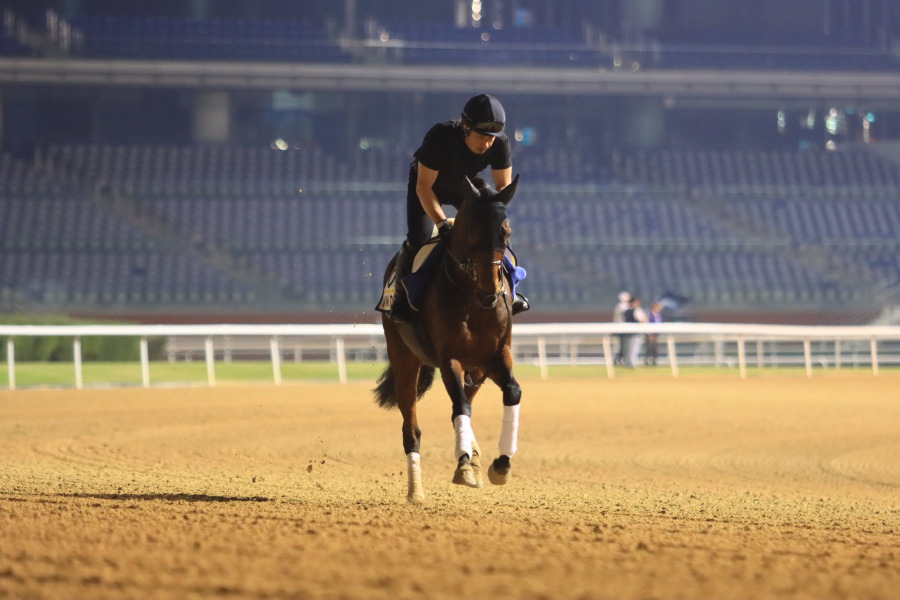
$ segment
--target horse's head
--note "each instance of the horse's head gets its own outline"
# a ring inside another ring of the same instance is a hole
[[[458,263],[460,268],[476,286],[483,289],[490,286],[492,281],[497,286],[503,285],[499,277],[500,265],[511,234],[511,227],[506,212],[506,207],[514,196],[518,181],[518,174],[510,185],[498,193],[479,179],[474,182],[467,179],[461,191],[462,201],[459,206],[450,240],[450,256]]]
[[[498,193],[479,178],[474,181],[467,179],[462,193],[464,200],[461,204],[456,221],[457,226],[462,225],[467,246],[473,251],[488,249],[503,252],[507,245],[511,232],[509,221],[505,210],[515,193],[519,177],[517,174],[512,183]]]

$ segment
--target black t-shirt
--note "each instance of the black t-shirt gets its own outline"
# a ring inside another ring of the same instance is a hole
[[[456,193],[466,176],[473,178],[489,166],[494,170],[501,170],[511,167],[511,156],[509,140],[505,134],[500,134],[489,149],[481,155],[471,152],[466,145],[462,128],[457,120],[435,124],[427,133],[420,148],[414,154],[416,160],[425,166],[439,172],[433,188],[441,204],[453,204]]]

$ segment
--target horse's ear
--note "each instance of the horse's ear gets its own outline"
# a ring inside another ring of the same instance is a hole
[[[476,199],[480,197],[480,192],[468,176],[466,176],[465,180],[468,185],[463,185],[463,192],[469,196],[467,200],[472,200]]]
[[[517,174],[513,180],[509,185],[499,192],[496,199],[506,205],[510,202],[513,197],[514,196],[519,178],[519,174]]]

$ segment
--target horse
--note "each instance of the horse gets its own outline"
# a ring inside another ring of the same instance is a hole
[[[416,504],[424,502],[420,458],[421,433],[416,416],[416,403],[431,386],[437,368],[451,401],[457,463],[452,483],[476,488],[483,486],[481,452],[471,427],[472,401],[484,381],[489,378],[502,390],[503,413],[498,455],[488,469],[489,482],[498,486],[507,483],[511,469],[510,459],[516,451],[521,389],[513,374],[513,359],[511,348],[513,290],[505,272],[504,257],[512,231],[505,209],[514,197],[519,175],[499,193],[484,185],[478,189],[468,178],[458,193],[455,224],[442,242],[443,255],[423,293],[414,327],[406,327],[383,313],[382,320],[389,361],[374,390],[377,403],[384,408],[399,408],[402,416],[402,444],[407,458],[408,484],[407,501]],[[387,267],[384,277],[385,284],[393,271],[394,257]]]

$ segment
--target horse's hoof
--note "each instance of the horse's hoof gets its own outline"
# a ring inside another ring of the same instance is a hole
[[[476,478],[475,473],[468,455],[464,455],[460,458],[458,466],[453,476],[452,483],[459,485],[465,485],[469,487],[480,487],[480,485]]]
[[[509,456],[503,455],[493,461],[488,470],[488,477],[491,483],[495,485],[503,485],[507,483],[511,468]]]
[[[476,483],[475,487],[483,487],[483,478],[480,457],[480,450],[476,443],[473,442],[473,454],[470,462],[473,472],[474,478]]]
[[[407,496],[407,503],[415,505],[423,505],[425,501],[424,494],[419,494],[411,494]]]

